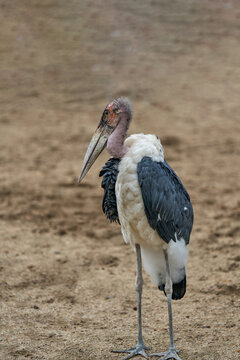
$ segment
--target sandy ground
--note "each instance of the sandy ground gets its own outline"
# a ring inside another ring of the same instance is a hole
[[[106,104],[115,97],[122,95],[130,97],[134,107],[134,119],[130,132],[155,133],[160,137],[165,148],[166,159],[177,172],[189,191],[195,209],[195,223],[190,246],[187,295],[180,301],[174,303],[174,325],[177,345],[183,360],[205,360],[238,359],[240,354],[239,292],[240,256],[239,248],[240,218],[239,178],[240,132],[239,104],[240,84],[240,1],[186,0],[182,1],[52,0],[0,0],[0,7],[0,135],[0,242],[0,358],[4,360],[16,359],[95,360],[120,360],[122,356],[109,350],[135,346],[137,329],[136,295],[134,290],[135,272],[135,256],[131,248],[123,243],[118,224],[110,225],[101,212],[102,191],[97,173],[109,156],[103,153],[80,187],[76,182],[85,150]],[[152,285],[148,276],[144,274],[143,312],[144,340],[155,351],[165,350],[169,343],[166,298]]]

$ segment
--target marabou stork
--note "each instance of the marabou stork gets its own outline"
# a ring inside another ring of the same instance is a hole
[[[126,243],[130,243],[136,253],[137,263],[136,289],[138,297],[138,341],[136,347],[125,350],[114,350],[118,353],[129,353],[121,360],[126,360],[138,355],[148,358],[145,351],[150,349],[143,343],[141,315],[141,300],[143,280],[142,275],[142,258],[146,272],[150,275],[153,282],[158,288],[164,292],[167,298],[168,306],[170,341],[170,347],[166,352],[150,354],[153,356],[159,356],[162,360],[171,359],[181,360],[174,344],[172,316],[172,299],[177,300],[184,296],[186,289],[186,274],[185,269],[187,258],[187,248],[193,223],[193,211],[189,196],[184,186],[176,174],[164,159],[164,152],[159,138],[155,135],[134,134],[126,138],[127,131],[132,117],[132,111],[130,103],[127,98],[118,98],[106,106],[96,131],[93,136],[86,153],[79,178],[79,182],[84,178],[90,168],[105,146],[112,157],[106,163],[99,175],[103,177],[102,182],[104,193],[102,208],[107,218],[111,221],[116,221],[120,223],[123,237]]]

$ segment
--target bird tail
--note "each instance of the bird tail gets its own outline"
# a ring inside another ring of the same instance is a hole
[[[177,300],[182,299],[186,292],[186,276],[185,274],[184,279],[177,283],[173,284],[172,294],[172,298],[173,300]],[[165,284],[163,284],[158,287],[160,289],[158,290],[164,291],[165,296],[166,295],[165,288]]]
[[[185,269],[187,258],[187,251],[186,246],[184,241],[179,241],[175,244],[172,240],[168,245],[168,255],[169,265],[172,283],[172,299],[176,300],[180,299],[185,295],[186,289],[186,273]],[[163,249],[161,248],[158,249],[145,246],[141,246],[143,262],[144,267],[146,271],[151,277],[154,284],[157,285],[160,290],[164,291],[165,295],[166,269],[166,262]]]

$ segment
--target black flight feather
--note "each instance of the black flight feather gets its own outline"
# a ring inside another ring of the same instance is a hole
[[[193,210],[188,193],[180,180],[176,174],[166,161],[162,162],[155,162],[149,157],[145,157],[139,162],[137,171],[139,184],[141,189],[145,212],[147,218],[150,226],[155,230],[156,230],[160,237],[167,243],[171,240],[175,241],[183,238],[186,244],[189,244],[191,230],[193,225]]]
[[[186,291],[186,274],[183,279],[179,282],[177,283],[173,283],[172,294],[172,299],[174,300],[178,300],[182,298],[185,295]],[[166,295],[165,288],[165,284],[163,284],[158,287],[160,291],[161,290],[164,291],[165,296]]]
[[[120,159],[112,157],[106,163],[102,169],[99,174],[100,177],[103,177],[101,186],[104,190],[104,192],[102,204],[102,209],[107,218],[112,222],[115,221],[119,223],[120,225],[117,208],[117,203],[115,191],[115,185],[117,180],[118,172],[118,168],[120,160]]]

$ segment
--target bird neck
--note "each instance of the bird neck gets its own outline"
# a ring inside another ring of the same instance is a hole
[[[113,133],[110,136],[107,143],[107,149],[110,154],[114,157],[118,158],[122,158],[126,153],[128,149],[125,145],[124,147],[124,142],[126,137],[128,128],[129,120],[127,116],[123,116]]]

